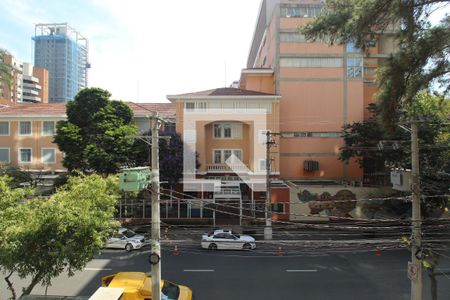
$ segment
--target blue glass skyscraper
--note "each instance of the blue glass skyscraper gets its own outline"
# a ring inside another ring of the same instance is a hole
[[[34,62],[35,66],[46,68],[49,73],[49,102],[65,102],[73,100],[78,91],[86,87],[88,83],[87,72],[90,66],[88,62],[88,40],[66,23],[53,23],[51,24],[37,24],[35,28],[35,35],[32,39],[35,41]]]

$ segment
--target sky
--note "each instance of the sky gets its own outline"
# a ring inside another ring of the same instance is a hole
[[[111,92],[114,99],[138,102],[166,102],[166,95],[187,93],[228,86],[235,80],[239,80],[241,69],[245,68],[261,0],[74,0],[0,0],[1,13],[0,22],[0,48],[5,48],[20,60],[33,63],[33,43],[31,39],[34,34],[34,24],[41,23],[67,22],[89,40],[89,60],[92,67],[89,72],[89,86],[105,88]],[[435,20],[440,20],[444,13],[450,11],[449,6],[434,13]]]
[[[89,40],[89,60],[92,66],[89,72],[89,86],[107,89],[112,93],[112,98],[126,101],[143,102],[166,102],[166,95],[187,93],[228,86],[235,80],[239,80],[241,69],[245,68],[261,0],[172,0],[168,1],[136,0],[0,0],[1,13],[0,24],[0,48],[5,48],[21,61],[34,63],[32,38],[35,24],[42,23],[67,22]]]

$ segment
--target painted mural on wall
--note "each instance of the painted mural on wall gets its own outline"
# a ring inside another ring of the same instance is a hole
[[[349,190],[345,189],[339,191],[334,195],[332,195],[328,192],[324,192],[320,194],[312,193],[305,189],[297,194],[298,200],[302,203],[307,204],[310,210],[310,214],[315,215],[319,214],[324,213],[328,216],[345,217],[351,218],[350,212],[355,209],[356,205],[356,201],[344,201],[347,200],[356,200],[356,195]]]

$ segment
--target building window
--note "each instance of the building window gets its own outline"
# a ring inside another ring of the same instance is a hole
[[[341,138],[342,136],[342,132],[282,132],[281,135],[284,138],[301,138],[305,137],[316,138]]]
[[[267,141],[267,132],[271,133],[270,132],[270,130],[259,130],[259,133],[258,140],[260,144],[266,145]]]
[[[350,78],[362,78],[362,68],[363,70],[362,62],[362,58],[348,58],[347,61],[347,77]]]
[[[56,161],[56,149],[52,148],[43,148],[41,151],[41,162],[44,163],[55,163]]]
[[[361,51],[361,49],[357,48],[353,42],[350,42],[346,44],[346,52],[349,53],[360,53]]]
[[[240,139],[242,136],[242,124],[238,123],[214,123],[213,126],[213,137],[216,139]]]
[[[19,148],[19,163],[31,163],[32,161],[32,149],[30,148]]]
[[[51,136],[55,135],[55,122],[53,121],[43,121],[42,124],[42,135],[45,136]]]
[[[192,102],[185,102],[185,110],[188,111],[192,112],[195,111],[206,111],[208,107],[207,102],[198,101]]]
[[[207,103],[205,102],[196,102],[196,110],[199,111],[206,111],[207,109]]]
[[[4,121],[0,122],[0,136],[9,136],[9,122],[2,122]]]
[[[337,68],[342,67],[343,62],[341,58],[325,57],[320,57],[300,58],[289,58],[280,58],[280,67],[302,67],[307,68],[320,67]]]
[[[0,148],[0,163],[10,163],[10,148]]]
[[[294,32],[284,32],[280,34],[280,41],[286,43],[303,43],[307,42],[307,41],[304,35]]]
[[[232,129],[231,124],[224,124],[222,125],[224,134],[224,138],[231,138],[232,136]]]
[[[215,124],[213,125],[214,129],[214,138],[222,138],[222,125],[220,124]]]
[[[319,170],[319,162],[317,161],[311,160],[307,160],[305,161],[304,162],[304,171],[310,171],[308,172],[317,171]]]
[[[214,150],[214,162],[215,164],[219,164],[222,163],[222,157],[221,150]]]
[[[282,17],[291,18],[291,17],[296,18],[303,17],[307,18],[311,18],[316,17],[320,15],[322,10],[322,6],[312,5],[307,6],[303,5],[304,6],[288,7],[282,7],[281,10],[281,15]]]
[[[259,171],[266,171],[267,169],[266,163],[266,159],[260,159],[259,162]]]
[[[188,111],[195,111],[195,102],[186,102],[185,105],[185,110]]]
[[[222,164],[227,163],[228,158],[231,158],[230,163],[236,164],[242,161],[242,150],[240,149],[217,149],[213,151],[213,160],[215,164]]]
[[[32,122],[30,121],[20,121],[19,124],[19,135],[31,135],[32,133]]]
[[[372,75],[376,73],[377,68],[373,67],[364,67],[364,73],[367,75]]]

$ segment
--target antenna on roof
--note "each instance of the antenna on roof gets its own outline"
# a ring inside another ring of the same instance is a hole
[[[226,84],[227,80],[227,63],[225,58],[224,63],[224,87],[227,87],[227,82]]]

